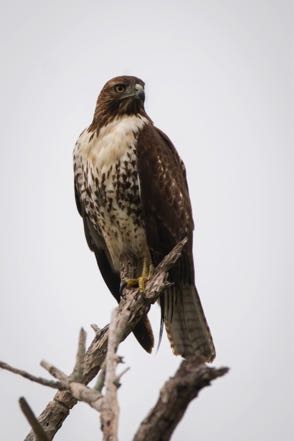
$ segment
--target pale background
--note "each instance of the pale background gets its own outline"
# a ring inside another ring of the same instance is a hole
[[[94,259],[85,242],[81,220],[76,211],[73,193],[72,150],[77,136],[90,123],[97,94],[105,82],[113,76],[127,74],[139,76],[146,82],[147,96],[146,108],[154,122],[173,140],[186,164],[196,226],[195,255],[198,288],[217,348],[216,366],[229,365],[231,373],[202,392],[189,409],[172,440],[272,441],[293,439],[293,154],[291,150],[293,138],[293,2],[287,1],[131,1],[1,1],[1,166],[0,181],[1,198],[0,359],[33,372],[46,375],[37,363],[44,357],[68,372],[73,365],[79,327],[84,326],[92,339],[91,323],[106,325],[115,303],[103,283]],[[128,441],[157,397],[160,386],[175,370],[181,360],[172,355],[165,336],[159,354],[146,355],[131,335],[119,350],[132,370],[124,377],[119,394],[121,407],[120,440]],[[23,440],[28,426],[18,407],[17,398],[23,394],[38,414],[55,392],[0,371],[0,440]],[[97,414],[85,405],[77,405],[56,437],[57,441],[93,441],[101,438]],[[157,335],[159,312],[155,305],[150,313]]]

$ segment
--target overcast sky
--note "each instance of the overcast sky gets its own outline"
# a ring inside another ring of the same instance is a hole
[[[232,367],[228,376],[218,380],[192,403],[173,437],[174,441],[215,440],[262,441],[289,440],[293,438],[293,220],[293,2],[273,0],[148,1],[67,1],[1,1],[1,74],[0,91],[1,131],[0,304],[0,359],[38,374],[46,375],[38,363],[44,357],[68,373],[73,365],[79,328],[85,326],[89,342],[93,335],[89,325],[94,322],[103,327],[108,321],[115,303],[104,284],[85,241],[81,220],[76,210],[73,192],[72,151],[76,138],[91,120],[97,95],[105,82],[113,76],[127,74],[138,76],[146,82],[146,110],[155,123],[172,139],[186,165],[196,227],[194,249],[197,285],[216,346],[217,356],[214,364]],[[120,440],[130,440],[138,425],[157,398],[160,386],[177,368],[181,360],[173,356],[165,335],[158,354],[147,355],[131,335],[118,351],[131,369],[125,377],[119,395],[121,409]],[[52,391],[0,371],[1,441],[22,441],[29,427],[18,407],[17,399],[24,394],[37,415],[54,395]],[[97,414],[84,404],[78,404],[54,439],[58,441],[93,441],[101,438]],[[159,311],[156,304],[149,313],[157,336],[159,322]]]

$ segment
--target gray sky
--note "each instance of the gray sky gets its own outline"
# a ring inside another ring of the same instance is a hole
[[[204,391],[191,406],[176,431],[173,440],[274,441],[293,437],[293,153],[293,1],[237,1],[221,0],[169,2],[101,1],[1,1],[1,150],[0,175],[1,209],[0,335],[1,359],[38,374],[44,374],[38,363],[44,357],[66,371],[72,368],[79,328],[84,326],[91,336],[90,324],[106,325],[115,304],[103,283],[94,259],[85,242],[81,220],[76,211],[73,193],[72,148],[79,133],[90,123],[97,95],[105,81],[116,75],[127,74],[139,76],[146,82],[147,96],[146,109],[153,120],[174,142],[186,165],[196,227],[194,248],[197,284],[218,352],[215,365],[229,365],[232,372]],[[159,354],[146,355],[131,335],[119,350],[130,369],[119,392],[121,411],[120,428],[121,440],[129,440],[157,397],[160,385],[174,372],[181,360],[172,355],[165,336]],[[53,395],[52,391],[0,371],[1,440],[22,440],[29,428],[18,407],[17,398],[23,394],[38,414]],[[96,413],[81,403],[73,411],[56,437],[57,441],[101,439]],[[159,321],[159,309],[155,305],[150,314],[157,334]]]

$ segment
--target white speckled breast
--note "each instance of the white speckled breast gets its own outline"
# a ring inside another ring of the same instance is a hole
[[[78,139],[74,152],[74,158],[75,178],[82,203],[88,217],[98,233],[102,234],[106,243],[115,269],[120,271],[121,261],[126,255],[144,256],[148,249],[142,217],[142,210],[140,194],[140,185],[137,171],[136,144],[138,133],[148,121],[145,117],[131,115],[116,119],[101,129],[98,135],[85,129]]]

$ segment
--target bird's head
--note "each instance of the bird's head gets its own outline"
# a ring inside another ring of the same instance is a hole
[[[145,83],[139,78],[132,76],[118,76],[108,81],[102,89],[98,97],[92,126],[94,123],[98,126],[105,125],[116,117],[127,115],[139,114],[147,116],[144,109],[144,104],[145,96],[144,87]]]

